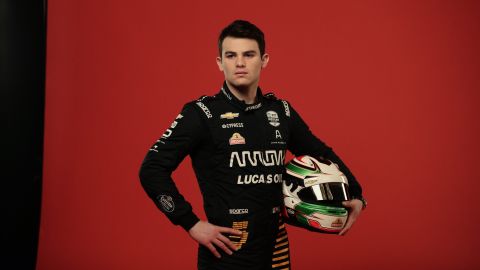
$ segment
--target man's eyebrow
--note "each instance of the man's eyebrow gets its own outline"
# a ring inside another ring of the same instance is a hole
[[[255,54],[258,53],[254,50],[247,50],[249,51],[240,52],[243,54],[253,54],[251,53]],[[237,54],[237,52],[231,51],[225,51],[224,54]]]

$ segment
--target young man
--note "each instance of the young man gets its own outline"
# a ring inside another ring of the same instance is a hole
[[[213,96],[206,96],[186,104],[173,123],[149,151],[141,167],[140,176],[143,187],[159,208],[175,224],[182,226],[199,245],[198,269],[290,269],[288,238],[280,212],[283,201],[281,184],[286,150],[290,150],[295,155],[322,156],[338,164],[341,170],[348,177],[350,194],[354,199],[343,204],[349,209],[349,218],[341,235],[347,232],[364,206],[360,186],[346,166],[330,148],[312,134],[307,126],[288,102],[276,98],[271,94],[264,95],[258,86],[261,70],[267,66],[270,57],[265,52],[264,34],[250,22],[236,20],[221,32],[218,42],[219,49],[218,66],[225,76],[225,81],[219,93]],[[170,175],[187,154],[191,156],[193,166],[204,200],[204,208],[209,221],[201,221],[193,212],[191,206],[178,191]]]

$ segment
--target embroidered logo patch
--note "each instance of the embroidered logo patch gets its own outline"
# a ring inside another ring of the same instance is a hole
[[[268,111],[266,112],[267,118],[269,122],[272,126],[277,127],[281,124],[280,123],[278,115],[275,111]]]
[[[230,145],[245,144],[245,138],[243,137],[238,133],[233,133],[233,134],[229,140],[229,143]]]
[[[161,195],[158,197],[158,201],[159,201],[161,205],[163,210],[166,212],[173,212],[175,208],[175,206],[172,197],[167,195]]]
[[[228,112],[226,113],[225,113],[221,115],[220,116],[221,119],[233,119],[239,116],[239,113],[236,113]]]
[[[243,123],[239,122],[240,123],[230,123],[222,124],[222,128],[242,128],[244,127]]]
[[[332,222],[331,226],[333,227],[337,227],[339,228],[343,227],[343,221],[339,218],[336,219],[336,220]]]

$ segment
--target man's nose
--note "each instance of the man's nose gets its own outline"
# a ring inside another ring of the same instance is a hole
[[[236,65],[237,67],[241,67],[245,66],[245,62],[244,58],[240,56],[241,57],[237,57]]]

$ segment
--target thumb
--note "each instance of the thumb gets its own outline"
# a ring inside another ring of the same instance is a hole
[[[342,204],[345,208],[346,207],[350,208],[352,206],[350,201],[343,201]]]

